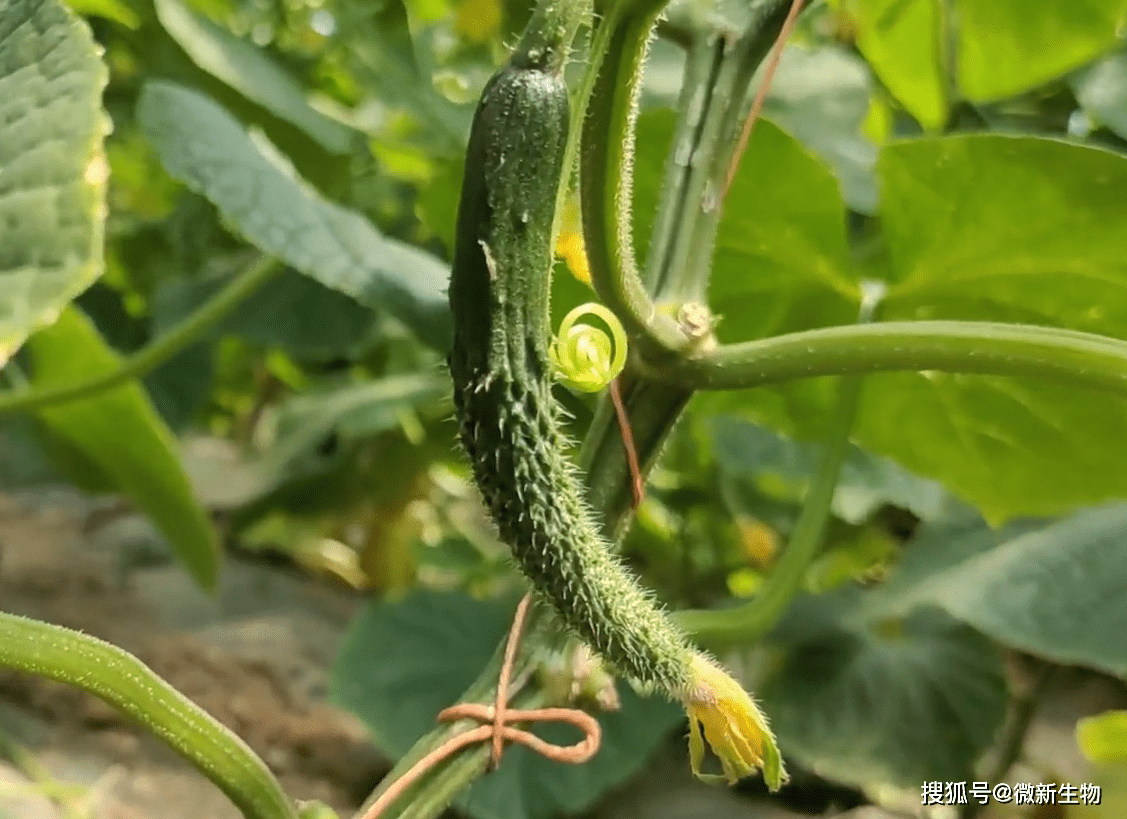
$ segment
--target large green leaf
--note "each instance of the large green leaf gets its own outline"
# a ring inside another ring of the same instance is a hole
[[[896,578],[868,603],[873,617],[900,613],[922,605],[935,605],[1000,642],[1063,664],[1085,665],[1121,675],[1127,674],[1127,549],[1127,506],[1119,504],[1088,510],[1069,518],[1033,528],[1028,525],[1011,532],[986,534],[984,527],[970,527],[954,537],[922,537],[907,549],[912,559],[906,577]]]
[[[1109,151],[1045,139],[991,135],[919,139],[886,148],[879,164],[883,193],[884,264],[864,271],[888,279],[882,319],[965,319],[1038,323],[1127,337],[1127,258],[1121,248],[1127,221],[1127,158]],[[955,494],[975,504],[994,522],[1019,514],[1053,514],[1127,495],[1127,473],[1120,468],[1118,452],[1106,443],[1127,437],[1125,402],[1045,382],[929,372],[871,376],[867,381],[855,435],[859,443],[922,476],[937,479]],[[697,400],[803,437],[817,436],[827,393],[814,380],[727,398],[707,396]],[[810,213],[829,206],[809,203]],[[762,312],[772,313],[767,298]]]
[[[214,587],[218,566],[218,541],[207,515],[194,498],[191,487],[179,461],[176,441],[136,382],[131,382],[111,390],[37,411],[37,417],[50,433],[82,456],[154,521],[198,583],[207,588]],[[56,323],[34,334],[27,343],[33,369],[30,385],[38,390],[71,384],[115,370],[120,362],[84,316],[72,307],[63,312]]]
[[[1049,139],[1000,135],[975,135],[911,140],[884,149],[879,162],[884,230],[892,263],[892,284],[884,308],[884,319],[953,318],[1050,323],[1127,338],[1127,254],[1123,253],[1122,237],[1127,221],[1127,157],[1107,150]]]
[[[961,95],[974,102],[988,102],[1028,91],[1087,63],[1119,43],[1121,27],[1127,19],[1127,4],[1122,0],[1042,0],[1032,7],[1028,0],[960,0],[946,12],[937,0],[839,0],[855,22],[858,47],[888,89],[926,129],[937,129],[947,120],[948,85],[956,81]],[[957,68],[948,67],[951,54],[944,44],[954,42]]]
[[[781,657],[759,691],[784,753],[825,776],[858,786],[898,786],[918,792],[921,781],[971,781],[977,759],[992,742],[1005,714],[1007,695],[1001,657],[989,641],[936,609],[915,612],[902,618],[870,619],[856,617],[860,595],[854,588],[817,598],[800,598],[771,640],[780,646]]]
[[[845,229],[845,212],[836,180],[827,168],[808,154],[798,142],[767,121],[756,127],[726,202],[713,261],[713,274],[709,296],[712,309],[723,318],[716,332],[725,341],[743,340],[822,325],[848,323],[856,319],[860,293],[847,274],[849,265]]]
[[[1127,437],[1127,401],[1048,382],[929,373],[871,376],[866,386],[856,437],[863,445],[894,460],[915,473],[937,479],[958,496],[978,506],[991,521],[1000,522],[1017,515],[1065,513],[1087,504],[1127,495],[1127,479],[1115,443]]]
[[[320,112],[311,106],[301,85],[268,56],[265,51],[238,37],[194,12],[178,0],[156,0],[155,7],[160,22],[197,65],[271,112],[299,127],[329,151],[343,153],[348,150],[357,132]]]
[[[456,702],[489,661],[506,631],[511,609],[458,594],[416,591],[398,603],[373,604],[355,620],[339,656],[333,676],[334,698],[366,721],[380,749],[396,758],[406,753],[416,739],[433,727],[436,713]],[[685,715],[664,701],[642,699],[620,685],[621,710],[598,715],[603,728],[603,743],[594,759],[580,766],[551,762],[519,746],[507,748],[500,770],[478,781],[456,801],[461,810],[477,819],[531,819],[577,813],[587,808],[605,790],[640,769],[650,753]],[[574,729],[547,727],[534,730],[549,741],[570,744],[577,740]]]
[[[207,197],[249,240],[265,252],[278,256],[301,272],[368,305],[388,310],[418,333],[421,339],[443,351],[449,346],[450,316],[444,291],[448,275],[446,266],[423,250],[384,236],[361,215],[327,201],[301,180],[294,168],[260,133],[250,133],[214,102],[191,90],[166,82],[150,82],[143,88],[137,115],[150,141],[156,147],[167,170]]]
[[[1031,89],[1084,64],[1121,42],[1121,28],[1127,20],[1127,3],[1122,0],[1040,0],[1035,5],[1026,0],[959,0],[954,18],[957,31],[958,78],[961,92],[975,103],[998,99]]]
[[[927,129],[938,129],[946,122],[948,105],[946,82],[944,74],[939,5],[935,0],[838,0],[855,24],[857,46],[881,81],[897,100]]]
[[[63,307],[102,273],[104,203],[107,168],[102,146],[110,124],[101,107],[101,93],[108,76],[86,24],[55,0],[0,0],[0,367],[32,331],[53,321]]]
[[[870,104],[871,73],[863,60],[838,48],[813,49],[790,45],[784,51],[764,107],[764,115],[775,122],[832,168],[840,184],[842,196],[848,206],[857,212],[870,213],[877,209],[878,195],[874,171],[877,149],[861,132]]]
[[[879,166],[883,189],[883,223],[888,248],[890,284],[882,315],[886,319],[970,319],[1050,324],[1127,338],[1127,262],[1122,238],[1127,227],[1127,158],[1108,151],[1044,139],[987,135],[924,139],[896,144],[884,150]],[[1125,403],[1045,382],[926,373],[873,377],[866,386],[858,440],[921,475],[936,478],[997,521],[1016,514],[1049,514],[1127,494],[1127,475],[1111,442],[1127,436]]]

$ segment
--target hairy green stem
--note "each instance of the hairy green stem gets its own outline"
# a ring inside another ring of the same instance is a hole
[[[570,54],[571,46],[580,27],[589,19],[591,12],[591,0],[545,0],[536,4],[531,17],[511,57],[511,65],[520,68],[533,68],[550,72],[561,72]]]
[[[722,194],[749,103],[750,87],[756,71],[778,36],[790,6],[790,0],[762,0],[751,5],[749,26],[739,36],[707,30],[698,34],[689,53],[679,107],[680,113],[672,149],[666,161],[662,206],[655,221],[651,252],[647,258],[646,281],[658,303],[704,302],[711,274],[712,252],[722,213]],[[655,269],[653,260],[661,260],[661,269]]]
[[[1041,326],[961,321],[921,321],[828,327],[720,347],[692,358],[645,365],[643,370],[653,379],[687,388],[715,390],[743,389],[808,377],[899,371],[927,371],[1004,376],[1042,377],[1127,396],[1127,342],[1104,336]]]
[[[580,179],[582,224],[592,283],[603,302],[618,316],[635,344],[651,348],[651,353],[685,350],[689,340],[671,317],[658,313],[644,287],[636,267],[631,230],[632,161],[638,90],[649,37],[666,0],[618,0],[612,4],[596,33],[589,71],[595,72],[582,124]]]
[[[690,201],[696,204],[697,211],[678,257],[682,267],[676,279],[666,284],[669,291],[659,290],[656,297],[704,302],[711,277],[713,253],[723,209],[723,198],[730,167],[740,143],[740,135],[751,104],[751,85],[759,66],[769,53],[779,35],[791,5],[791,0],[760,0],[750,4],[750,22],[745,30],[725,52],[723,71],[716,86],[712,120],[706,125],[704,146],[709,148],[699,159],[699,170]]]
[[[38,390],[16,390],[0,393],[0,412],[37,410],[49,405],[59,404],[84,398],[111,388],[146,374],[202,336],[205,331],[225,316],[236,306],[282,269],[279,263],[271,257],[263,257],[248,269],[237,276],[218,293],[167,332],[144,347],[123,359],[116,370],[77,383]]]
[[[693,188],[692,179],[700,164],[702,132],[709,113],[719,70],[722,64],[726,44],[725,39],[712,31],[695,35],[688,48],[683,78],[677,107],[678,115],[663,173],[662,194],[653,223],[643,276],[648,291],[654,295],[668,289],[666,280],[674,272],[683,270],[683,254],[674,250],[680,238],[690,234],[694,215],[699,212],[699,197],[694,201],[688,192]],[[674,264],[674,257],[682,259],[681,268]]]
[[[262,760],[236,735],[178,692],[131,654],[104,641],[57,626],[0,612],[0,665],[77,686],[101,698],[154,733],[218,786],[249,819],[297,819],[298,813]]]

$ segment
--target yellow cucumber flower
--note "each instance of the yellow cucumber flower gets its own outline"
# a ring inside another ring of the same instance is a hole
[[[765,717],[741,685],[720,667],[704,656],[698,655],[693,660],[693,685],[684,699],[690,722],[690,761],[694,775],[705,781],[727,780],[729,785],[761,768],[769,790],[776,791],[788,779],[775,741]],[[703,774],[701,770],[705,739],[720,761],[724,776]]]
[[[571,191],[566,197],[562,210],[560,228],[556,245],[556,254],[562,258],[575,278],[589,285],[591,284],[590,272],[586,254],[577,192]]]

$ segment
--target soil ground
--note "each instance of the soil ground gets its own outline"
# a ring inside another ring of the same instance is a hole
[[[68,490],[0,496],[0,605],[4,610],[79,629],[125,648],[242,737],[276,772],[288,793],[299,799],[321,799],[345,814],[357,806],[388,765],[370,746],[365,729],[351,716],[326,704],[328,671],[341,636],[362,598],[353,592],[277,567],[227,556],[218,594],[212,599],[197,590],[182,569],[167,560],[160,542],[144,520],[134,515],[98,515],[105,506]],[[0,734],[42,764],[44,781],[30,787],[15,767],[0,763],[0,815],[17,819],[46,819],[67,814],[41,796],[48,779],[74,785],[63,805],[99,819],[239,817],[225,797],[166,747],[94,697],[72,687],[0,669]]]
[[[348,817],[390,766],[372,747],[363,725],[328,702],[328,674],[340,640],[364,595],[284,566],[226,555],[219,592],[212,598],[197,590],[144,518],[67,488],[0,494],[0,605],[2,609],[85,631],[125,648],[242,737],[269,764],[294,799],[320,799]],[[95,698],[71,687],[0,669],[0,819],[240,819],[228,799],[164,745]],[[660,753],[641,777],[610,794],[590,819],[692,819],[723,816],[732,819],[794,819],[802,814],[691,780],[682,754]],[[1049,770],[1065,781],[1084,781],[1089,771],[1072,738],[1078,717],[1127,705],[1127,692],[1122,683],[1082,671],[1063,670],[1028,735],[1024,765],[1011,771],[1010,781],[1040,781]],[[821,815],[867,819],[912,816],[918,809],[899,814],[868,806],[840,814],[832,798],[818,807],[802,806]],[[1014,663],[1015,683],[1021,684],[1022,663]]]

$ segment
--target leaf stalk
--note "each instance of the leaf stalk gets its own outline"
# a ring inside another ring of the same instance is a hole
[[[235,277],[219,292],[196,310],[159,337],[122,360],[115,370],[72,384],[40,389],[18,389],[0,393],[0,412],[31,411],[88,397],[145,375],[198,339],[246,298],[283,269],[278,261],[271,257],[262,257],[246,270]]]

